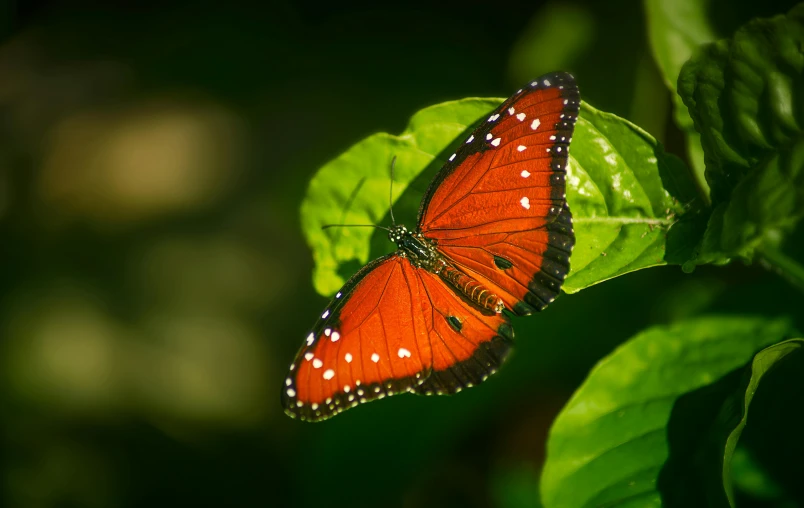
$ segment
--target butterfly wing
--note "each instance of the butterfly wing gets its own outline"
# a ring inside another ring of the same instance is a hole
[[[571,215],[566,203],[565,180],[569,145],[579,110],[580,96],[573,77],[566,73],[554,73],[540,77],[507,100],[480,125],[450,159],[431,184],[420,207],[418,229],[428,238],[436,241],[440,252],[453,261],[460,269],[499,295],[508,308],[522,316],[540,310],[556,297],[569,270],[569,258],[574,242]]]
[[[362,403],[415,389],[423,384],[425,392],[453,393],[465,386],[480,382],[503,362],[512,336],[507,317],[501,314],[487,315],[463,302],[434,275],[422,269],[413,267],[407,258],[394,253],[372,262],[355,275],[335,297],[316,324],[294,360],[282,389],[282,402],[288,415],[311,421],[322,420]]]

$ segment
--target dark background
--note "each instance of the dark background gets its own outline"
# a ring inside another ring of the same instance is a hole
[[[515,320],[518,348],[502,372],[487,383],[450,398],[402,396],[362,407],[321,424],[302,424],[283,415],[278,395],[287,366],[326,300],[311,288],[312,259],[299,227],[298,208],[315,169],[365,136],[378,131],[400,132],[413,112],[433,103],[470,96],[506,96],[527,80],[554,69],[574,71],[585,101],[634,121],[662,140],[670,151],[684,156],[683,136],[672,126],[670,97],[650,56],[641,1],[563,2],[270,2],[266,3],[53,1],[0,2],[0,401],[2,412],[0,502],[18,507],[273,506],[532,506],[548,429],[555,414],[597,360],[640,329],[706,312],[800,314],[792,288],[759,267],[702,268],[687,276],[676,267],[651,269],[621,277],[559,300],[541,315]],[[716,25],[724,36],[753,16],[782,13],[792,4],[712,2]],[[788,248],[802,254],[801,241]]]

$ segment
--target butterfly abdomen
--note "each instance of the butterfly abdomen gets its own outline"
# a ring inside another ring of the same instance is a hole
[[[451,286],[470,301],[484,309],[498,313],[502,312],[503,304],[501,299],[482,284],[449,264],[445,264],[438,272],[438,275]]]

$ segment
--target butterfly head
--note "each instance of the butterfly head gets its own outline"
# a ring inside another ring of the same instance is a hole
[[[433,270],[440,265],[439,261],[440,257],[433,242],[425,237],[421,233],[408,231],[404,225],[393,226],[388,236],[392,242],[398,246],[398,251],[399,255],[408,258],[413,265],[422,268]]]
[[[397,225],[392,227],[389,231],[389,240],[395,244],[399,245],[401,240],[411,234],[408,230],[404,225]]]

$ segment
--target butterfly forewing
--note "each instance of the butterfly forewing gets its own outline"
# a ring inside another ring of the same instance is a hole
[[[463,271],[496,292],[510,309],[519,314],[528,314],[543,307],[555,298],[569,269],[569,257],[574,241],[570,212],[566,205],[565,182],[569,146],[580,103],[579,93],[571,74],[553,73],[533,82],[505,102],[487,118],[459,149],[430,186],[420,209],[419,229],[427,237],[437,241],[439,250]]]

